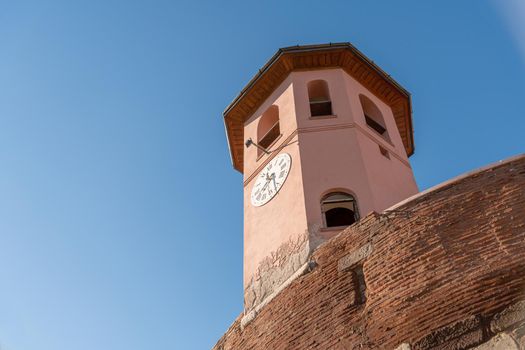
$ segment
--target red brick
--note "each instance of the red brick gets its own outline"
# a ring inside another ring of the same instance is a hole
[[[318,248],[311,257],[318,265],[313,271],[296,279],[263,308],[257,316],[241,331],[239,317],[213,349],[262,349],[267,350],[290,349],[393,349],[403,343],[428,348],[436,347],[461,349],[486,341],[495,334],[488,325],[493,316],[524,298],[525,286],[525,157],[523,156],[461,178],[406,202],[389,214],[371,214]],[[355,304],[356,287],[349,271],[338,270],[339,261],[369,243],[372,248],[370,253],[362,262],[366,285],[366,303]]]

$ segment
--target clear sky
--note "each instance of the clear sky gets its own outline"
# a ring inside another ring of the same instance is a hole
[[[411,160],[420,190],[475,168],[524,152],[525,104],[525,7],[516,0],[412,1],[219,1],[89,0],[0,1],[0,350],[67,350],[210,349],[242,310],[242,177],[231,166],[222,119],[223,109],[279,47],[303,44],[350,41],[412,93],[416,151]]]

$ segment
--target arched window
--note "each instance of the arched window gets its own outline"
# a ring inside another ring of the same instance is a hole
[[[363,110],[365,118],[366,124],[372,129],[384,138],[389,141],[390,140],[384,119],[379,109],[370,99],[363,95],[359,95],[360,100]]]
[[[321,209],[325,227],[330,227],[345,226],[353,224],[359,219],[358,210],[355,198],[351,195],[343,192],[332,192],[323,197],[321,204]]]
[[[272,105],[264,112],[259,121],[257,131],[257,144],[266,149],[271,146],[276,139],[280,136],[279,117],[279,111],[278,106]],[[258,152],[259,156],[262,152],[259,148]]]
[[[310,107],[311,115],[312,117],[319,116],[323,116],[332,115],[332,108],[328,86],[327,82],[323,80],[316,80],[308,83],[308,92]]]

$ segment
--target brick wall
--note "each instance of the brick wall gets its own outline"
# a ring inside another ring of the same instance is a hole
[[[246,349],[394,349],[404,342],[407,349],[467,349],[488,341],[504,329],[494,329],[491,324],[503,311],[525,299],[525,155],[468,175],[413,198],[392,210],[381,214],[371,213],[359,222],[319,247],[309,259],[317,264],[310,272],[296,279],[270,302],[247,324],[241,325],[242,314],[215,346],[215,350]],[[525,312],[518,311],[506,327],[515,327],[525,316]]]

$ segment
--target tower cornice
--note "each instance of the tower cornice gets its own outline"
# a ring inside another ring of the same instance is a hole
[[[233,166],[239,171],[243,173],[244,131],[244,123],[271,94],[287,77],[291,72],[324,69],[341,68],[389,106],[392,110],[394,117],[408,157],[414,153],[414,144],[410,93],[385,72],[350,43],[332,43],[330,44],[297,46],[282,48],[263,66],[225,110],[223,114]]]

